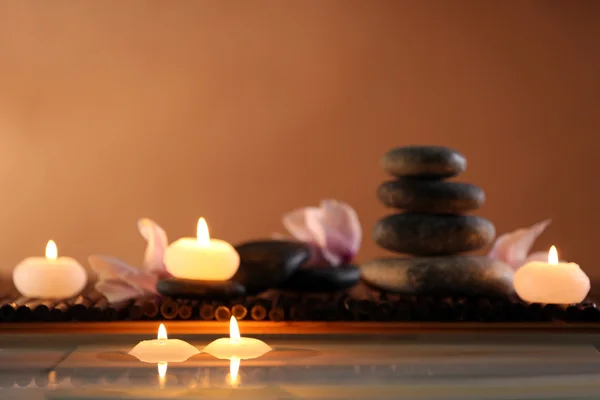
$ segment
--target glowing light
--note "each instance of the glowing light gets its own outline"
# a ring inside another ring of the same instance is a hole
[[[46,259],[51,260],[56,260],[57,258],[58,253],[56,244],[53,240],[49,240],[47,244],[45,252],[46,258]]]
[[[238,342],[240,341],[241,337],[238,324],[236,318],[232,316],[230,320],[230,337],[231,341]]]
[[[556,246],[552,245],[549,251],[548,258],[548,263],[553,265],[557,265],[559,262]]]
[[[230,385],[235,386],[239,383],[239,376],[238,376],[240,365],[241,360],[238,358],[231,358],[230,361],[230,368],[229,381]]]
[[[165,384],[166,378],[166,374],[168,366],[168,362],[161,362],[157,364],[158,369],[159,381],[160,387],[163,388]]]
[[[157,339],[160,340],[165,340],[165,342],[168,338],[166,329],[164,325],[164,324],[161,323],[158,330]]]
[[[200,218],[198,222],[197,229],[197,241],[200,246],[210,246],[210,237],[208,227],[205,219],[204,218]]]

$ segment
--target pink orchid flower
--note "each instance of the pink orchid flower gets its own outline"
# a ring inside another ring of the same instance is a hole
[[[94,255],[90,256],[88,260],[92,269],[98,276],[98,280],[95,286],[98,291],[104,295],[111,304],[127,300],[158,295],[156,288],[156,284],[159,278],[169,276],[163,262],[164,253],[168,245],[167,235],[159,225],[150,219],[142,219],[137,222],[140,234],[147,240],[147,245],[142,268],[131,266],[120,260],[110,256]]]
[[[359,250],[362,238],[362,229],[357,214],[353,208],[345,203],[333,200],[323,200],[318,207],[308,207],[297,209],[288,213],[283,216],[283,224],[290,234],[298,240],[309,244],[315,249],[313,258],[307,265],[314,266],[326,263],[333,267],[346,264],[352,260]]]
[[[530,254],[531,248],[536,240],[545,230],[552,221],[548,219],[535,224],[527,228],[521,228],[509,233],[504,234],[498,237],[493,246],[488,256],[495,259],[502,261],[511,266],[516,270],[528,262],[533,261],[547,261],[548,257],[548,252],[535,252]]]

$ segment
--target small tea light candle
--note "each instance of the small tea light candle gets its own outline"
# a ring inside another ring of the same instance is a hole
[[[166,329],[161,323],[158,332],[157,339],[141,341],[128,353],[143,362],[148,363],[159,363],[159,371],[161,371],[160,365],[163,364],[164,371],[166,374],[166,363],[171,362],[182,362],[199,353],[198,349],[186,342],[178,339],[168,339]]]
[[[79,294],[85,287],[88,279],[86,270],[74,259],[69,257],[58,257],[57,245],[51,240],[47,243],[45,257],[31,257],[24,260],[16,266],[13,272],[13,283],[22,296],[43,299],[64,299],[73,297]]]
[[[514,276],[514,287],[516,292],[521,299],[530,303],[555,304],[561,304],[565,305],[579,303],[585,299],[590,289],[590,279],[581,269],[578,264],[572,263],[559,262],[557,251],[554,245],[549,251],[548,262],[544,262],[536,261],[527,263],[516,272]]]
[[[219,359],[242,360],[257,358],[272,350],[272,348],[264,342],[258,339],[241,337],[238,325],[235,317],[231,317],[230,322],[230,338],[221,338],[212,342],[203,349],[203,352],[207,353]]]
[[[167,271],[177,278],[195,280],[201,280],[226,281],[233,277],[237,271],[240,263],[240,259],[239,255],[232,245],[222,240],[210,238],[208,228],[204,218],[200,218],[197,227],[197,238],[182,238],[174,242],[165,250],[164,261]]]

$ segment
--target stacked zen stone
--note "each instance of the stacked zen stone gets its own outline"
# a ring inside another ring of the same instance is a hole
[[[395,252],[413,255],[413,258],[389,258],[370,261],[360,267],[362,279],[373,286],[392,292],[441,296],[466,295],[506,295],[512,291],[512,269],[505,264],[486,257],[459,255],[463,253],[477,250],[491,243],[496,235],[494,225],[484,218],[464,214],[479,208],[484,203],[485,197],[483,190],[473,184],[445,181],[465,171],[467,163],[465,158],[458,152],[445,147],[429,146],[412,146],[393,149],[383,156],[382,163],[385,171],[396,178],[380,185],[377,194],[380,201],[387,207],[404,210],[404,212],[390,215],[378,221],[373,230],[373,239],[382,248]]]

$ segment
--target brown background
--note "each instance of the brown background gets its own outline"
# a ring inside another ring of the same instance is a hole
[[[506,2],[296,1],[111,1],[84,2],[74,1],[8,1],[0,3],[0,174],[2,201],[0,211],[0,253],[7,272],[24,256],[42,254],[48,238],[56,239],[60,252],[84,260],[91,253],[110,253],[137,264],[145,246],[134,225],[138,217],[149,216],[161,222],[172,239],[194,233],[197,217],[206,216],[213,235],[235,242],[283,231],[279,218],[285,211],[330,197],[347,201],[357,208],[366,232],[360,260],[383,254],[370,240],[371,226],[387,211],[375,200],[375,188],[385,177],[379,166],[379,157],[392,146],[411,144],[441,144],[456,147],[468,157],[469,167],[463,179],[483,186],[489,201],[479,213],[492,219],[500,233],[552,216],[554,224],[535,246],[541,250],[555,243],[565,258],[579,262],[592,277],[600,279],[598,256],[598,180],[600,76],[600,4],[596,2]]]

